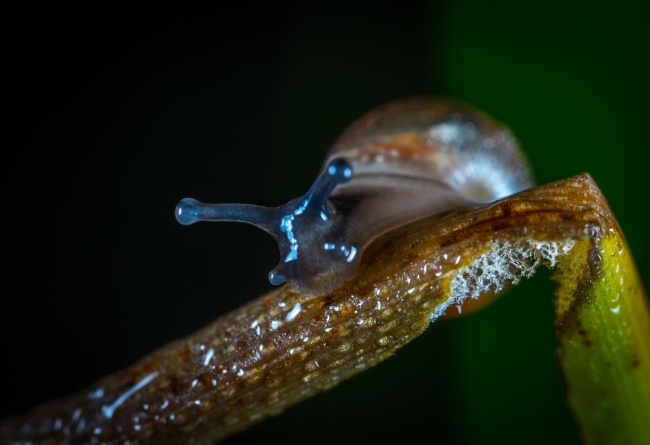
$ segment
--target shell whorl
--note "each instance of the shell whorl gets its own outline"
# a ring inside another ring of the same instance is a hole
[[[415,178],[421,177],[447,184],[470,201],[484,202],[499,199],[535,185],[527,159],[520,150],[517,140],[509,129],[479,110],[455,101],[432,97],[416,97],[395,101],[371,110],[347,128],[329,151],[326,162],[332,157],[344,156],[353,164],[357,177],[363,174],[398,175]]]

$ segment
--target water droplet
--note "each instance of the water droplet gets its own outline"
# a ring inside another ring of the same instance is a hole
[[[297,315],[301,312],[302,308],[300,303],[296,303],[289,313],[287,313],[285,320],[286,321],[288,322],[292,320],[297,317]]]
[[[110,405],[105,405],[101,407],[103,413],[106,418],[111,418],[115,410],[131,396],[152,381],[156,377],[157,371],[146,376],[124,392]]]
[[[214,350],[215,349],[211,348],[205,353],[203,362],[204,366],[207,366],[214,355]]]
[[[92,399],[99,399],[103,397],[104,395],[104,390],[103,388],[99,388],[95,390],[91,392],[90,391],[89,397]]]

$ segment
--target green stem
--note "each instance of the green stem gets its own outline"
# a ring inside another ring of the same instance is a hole
[[[582,430],[584,441],[589,444],[650,444],[650,321],[647,299],[628,248],[619,229],[612,229],[599,238],[581,242],[574,247],[572,254],[561,261],[556,277],[559,282],[556,325],[559,344],[559,360],[565,375],[567,399]]]

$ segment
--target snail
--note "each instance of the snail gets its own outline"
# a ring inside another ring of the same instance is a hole
[[[335,289],[353,277],[359,266],[364,251],[369,244],[384,233],[415,220],[465,204],[490,202],[532,186],[530,169],[511,132],[479,111],[457,102],[433,97],[416,97],[392,102],[374,109],[352,124],[339,138],[328,153],[320,175],[306,194],[277,207],[267,207],[245,204],[205,204],[190,198],[181,199],[174,212],[179,223],[187,225],[200,221],[237,221],[251,224],[274,236],[280,251],[280,262],[269,274],[269,281],[276,286],[287,281],[302,294],[322,295]]]

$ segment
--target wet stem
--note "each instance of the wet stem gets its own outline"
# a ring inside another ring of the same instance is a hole
[[[384,360],[420,334],[448,308],[499,290],[529,274],[540,264],[555,267],[558,355],[565,381],[567,399],[586,444],[649,444],[650,440],[650,319],[646,295],[621,231],[602,193],[587,174],[533,188],[483,206],[470,206],[426,218],[391,231],[368,247],[356,278],[324,296],[303,295],[286,284],[221,317],[189,337],[167,344],[129,367],[64,400],[46,404],[23,416],[0,422],[0,443],[93,443],[98,440],[108,443],[210,444],[223,439],[359,373]]]

